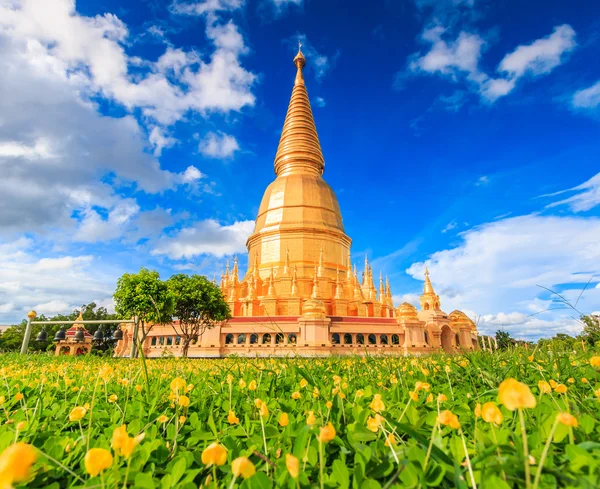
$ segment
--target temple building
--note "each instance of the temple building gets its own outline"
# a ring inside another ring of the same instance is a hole
[[[325,164],[303,75],[306,59],[300,49],[294,60],[297,71],[290,101],[274,163],[276,178],[266,189],[258,213],[254,230],[247,242],[249,267],[245,274],[240,273],[237,258],[222,274],[220,287],[234,317],[222,325],[206,331],[190,348],[189,357],[220,357],[233,354],[245,356],[359,354],[420,354],[442,350],[449,352],[478,348],[476,325],[463,313],[458,311],[447,314],[441,310],[440,300],[433,288],[427,271],[419,310],[406,302],[395,308],[389,281],[379,274],[377,286],[373,270],[366,258],[360,277],[351,259],[351,240],[345,231],[336,194],[323,178]],[[149,357],[181,353],[180,340],[171,326],[154,326],[145,341],[144,350]],[[128,355],[132,331],[126,330],[116,354]]]

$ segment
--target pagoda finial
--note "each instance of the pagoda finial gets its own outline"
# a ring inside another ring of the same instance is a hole
[[[350,251],[348,251],[347,256],[347,266],[346,264],[347,269],[346,276],[347,280],[350,280],[352,277],[352,271],[351,256]]]
[[[294,60],[297,70],[294,86],[274,163],[275,172],[278,176],[293,173],[313,174],[322,175],[324,168],[324,160],[303,76],[302,69],[306,63],[303,53],[300,49]]]
[[[239,281],[238,274],[238,260],[237,256],[238,255],[234,256],[234,263],[231,275],[231,279],[230,281],[234,286],[237,285],[238,281]]]
[[[295,80],[295,85],[304,85],[303,68],[306,64],[306,60],[301,50],[302,45],[300,41],[298,44],[298,52],[293,61],[297,68],[297,72]]]
[[[424,290],[424,294],[433,294],[435,293],[430,280],[429,275],[428,269],[429,268],[425,267],[425,279]]]

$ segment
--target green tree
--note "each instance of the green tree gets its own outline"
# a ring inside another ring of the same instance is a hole
[[[217,324],[231,317],[229,307],[225,301],[220,288],[203,276],[195,275],[175,274],[166,282],[174,301],[174,315],[177,320],[171,324],[173,328],[182,339],[182,355],[187,357],[191,342],[201,337],[207,329],[213,328]]]
[[[496,340],[498,349],[503,350],[510,348],[515,344],[514,340],[508,332],[504,331],[498,330],[495,335]]]
[[[600,343],[600,315],[585,315],[581,317],[581,320],[584,324],[582,338],[587,342],[593,346]]]
[[[168,289],[166,282],[162,281],[157,271],[141,268],[137,274],[125,274],[118,279],[116,290],[114,294],[115,308],[117,313],[123,318],[137,317],[140,330],[139,342],[143,343],[154,325],[170,323],[172,319],[173,309],[173,298]],[[139,338],[134,338],[135,342]]]

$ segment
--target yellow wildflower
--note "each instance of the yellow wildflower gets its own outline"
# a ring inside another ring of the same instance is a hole
[[[290,475],[293,479],[297,479],[299,475],[300,468],[299,459],[291,454],[287,453],[286,456],[286,467]]]
[[[252,380],[248,385],[248,389],[252,391],[256,390],[257,386],[257,382],[254,380]]]
[[[372,401],[369,406],[373,411],[378,412],[385,410],[385,405],[381,398],[381,394],[375,394]]]
[[[578,427],[578,422],[576,418],[572,415],[568,413],[560,413],[557,417],[558,422],[564,425],[572,427]]]
[[[227,418],[228,422],[231,424],[239,424],[239,418],[238,418],[233,410],[229,410],[229,412]]]
[[[263,402],[260,407],[259,410],[259,415],[263,418],[268,417],[269,413],[268,407],[266,403]]]
[[[308,381],[307,380],[303,378],[300,382],[300,387],[303,388],[307,386],[308,385]]]
[[[78,421],[82,419],[85,415],[87,411],[84,407],[79,406],[74,408],[73,409],[69,415],[69,420],[73,422],[74,421]]]
[[[227,460],[227,449],[223,446],[215,442],[207,447],[202,453],[201,458],[202,463],[206,465],[213,465],[220,466],[225,464]]]
[[[16,401],[20,401],[24,399],[24,395],[20,392],[15,395],[15,399]]]
[[[331,422],[329,422],[325,427],[321,427],[320,429],[319,440],[324,443],[326,443],[334,439],[336,434],[336,431]]]
[[[169,417],[163,414],[162,413],[157,419],[158,422],[162,424],[163,424],[169,421]]]
[[[4,450],[0,456],[0,487],[5,488],[11,488],[14,482],[23,482],[28,478],[31,467],[37,458],[37,454],[34,447],[24,442],[17,442]]]
[[[500,410],[495,403],[491,402],[487,402],[482,406],[481,411],[481,415],[484,421],[490,423],[501,424],[503,420],[503,416]]]
[[[316,418],[313,411],[308,411],[307,416],[307,420],[306,418],[307,425],[312,426],[316,423]]]
[[[512,411],[516,409],[529,408],[534,408],[536,405],[536,400],[528,386],[512,378],[510,378],[505,380],[500,384],[498,392],[498,397],[501,403],[508,409]]]
[[[87,473],[94,477],[104,470],[111,467],[113,463],[113,457],[110,451],[103,448],[93,448],[88,450],[84,458],[84,463]]]
[[[177,377],[171,381],[170,386],[171,390],[174,392],[182,391],[185,387],[186,386],[186,382],[183,378],[179,377]]]
[[[183,407],[187,407],[190,405],[190,401],[189,397],[185,395],[181,395],[178,400],[178,404]]]
[[[460,428],[460,423],[456,415],[449,410],[444,410],[438,415],[437,420],[440,424],[449,426],[454,429]]]
[[[546,393],[544,394],[550,393],[552,389],[550,384],[548,382],[541,380],[538,383],[538,387],[541,393]]]
[[[294,392],[293,392],[291,396],[292,398],[292,399],[296,400],[300,399],[301,395],[300,392],[296,391]]]
[[[600,368],[600,356],[592,356],[590,359],[590,365],[593,367]]]
[[[240,477],[247,479],[253,476],[256,472],[254,464],[246,457],[237,457],[232,463],[232,472],[235,477]]]
[[[556,393],[561,394],[566,393],[568,390],[567,386],[563,384],[557,384],[555,388],[554,389]]]
[[[289,424],[289,417],[287,413],[283,412],[280,416],[280,417],[278,422],[280,426],[285,427]]]

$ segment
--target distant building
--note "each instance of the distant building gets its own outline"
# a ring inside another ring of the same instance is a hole
[[[228,265],[221,279],[221,289],[229,305],[233,318],[225,323],[205,332],[197,343],[190,346],[189,357],[221,357],[233,354],[245,356],[359,354],[366,352],[381,354],[419,354],[442,350],[451,352],[478,348],[477,331],[474,323],[460,310],[447,314],[442,311],[439,296],[435,293],[427,271],[419,310],[407,303],[394,307],[389,281],[379,277],[379,290],[375,286],[373,270],[367,259],[360,279],[350,256],[351,239],[345,232],[339,205],[334,190],[323,180],[324,160],[303,76],[304,57],[300,50],[294,60],[297,73],[274,164],[276,178],[266,189],[259,209],[254,231],[247,241],[250,268],[240,279],[237,258],[231,270]],[[169,353],[181,355],[181,339],[175,335],[172,326],[154,326],[143,346],[146,356],[154,357]],[[117,347],[117,355],[128,356],[133,326],[129,325]],[[374,170],[365,164],[365,174]]]

